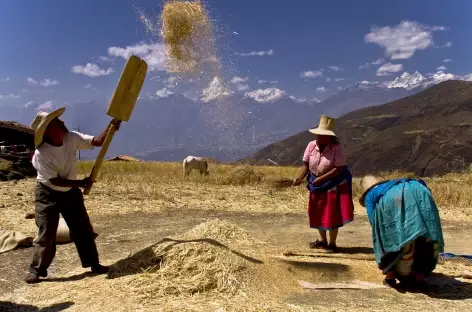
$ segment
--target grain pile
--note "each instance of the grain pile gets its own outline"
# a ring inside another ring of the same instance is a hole
[[[247,278],[247,272],[252,259],[234,249],[249,248],[253,242],[250,236],[238,227],[230,223],[216,219],[201,224],[180,236],[173,238],[167,238],[152,246],[145,249],[115,265],[113,274],[118,276],[133,274],[130,280],[127,280],[127,286],[131,288],[132,292],[144,298],[158,299],[167,296],[190,296],[203,293],[212,293],[220,295],[234,295]]]
[[[217,58],[214,56],[213,49],[212,27],[207,12],[200,1],[167,1],[164,5],[163,11],[161,15],[161,34],[165,44],[166,60],[165,65],[168,72],[198,73],[202,70],[201,66],[207,61],[214,65],[218,64]]]

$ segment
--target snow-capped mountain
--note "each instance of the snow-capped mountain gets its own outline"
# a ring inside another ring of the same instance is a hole
[[[265,89],[258,89],[250,92],[246,92],[244,96],[251,98],[260,103],[271,103],[280,100],[280,99],[288,97],[286,93],[282,90],[277,88],[269,88]]]
[[[418,71],[411,75],[405,71],[402,75],[391,82],[384,84],[388,88],[403,88],[408,90],[412,90],[418,88],[425,88],[439,83],[444,81],[457,79],[458,80],[462,80],[462,78],[449,73],[446,73],[442,71],[439,71],[435,73],[426,77],[421,74]]]
[[[232,92],[229,87],[227,87],[221,79],[217,77],[215,77],[209,84],[207,88],[203,89],[201,95],[201,101],[206,103],[212,101],[229,96],[233,93]]]
[[[404,72],[401,76],[396,78],[391,82],[387,84],[386,83],[386,87],[391,88],[403,88],[408,90],[415,89],[415,88],[423,86],[426,80],[427,80],[423,75],[416,71],[413,75],[410,74],[406,72]]]

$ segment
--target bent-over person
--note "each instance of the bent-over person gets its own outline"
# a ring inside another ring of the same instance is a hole
[[[395,287],[398,280],[410,286],[425,287],[425,277],[429,276],[435,268],[438,261],[439,253],[444,251],[444,240],[439,212],[431,192],[423,180],[411,179],[406,178],[383,181],[373,176],[367,176],[362,179],[361,184],[364,192],[360,198],[360,204],[366,208],[369,221],[372,226],[372,234],[373,246],[378,267],[386,277],[383,282],[386,286]]]
[[[37,171],[37,183],[35,189],[35,220],[39,231],[34,243],[34,255],[25,280],[28,284],[40,282],[40,277],[47,277],[47,270],[55,257],[56,249],[56,235],[59,219],[61,214],[69,228],[71,240],[75,243],[83,268],[91,268],[92,273],[103,274],[108,272],[108,267],[100,265],[98,253],[94,239],[96,235],[90,222],[84,203],[83,195],[80,189],[88,186],[93,182],[88,178],[77,180],[76,167],[76,151],[90,149],[103,145],[108,128],[99,136],[95,137],[68,130],[63,121],[58,118],[65,112],[65,106],[49,113],[39,111],[31,125],[35,132],[35,150],[32,160],[33,165]],[[119,127],[119,122],[114,125]]]

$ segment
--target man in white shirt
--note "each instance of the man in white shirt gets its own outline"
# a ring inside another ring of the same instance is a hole
[[[37,183],[35,191],[35,219],[39,230],[34,245],[35,249],[32,263],[29,268],[29,272],[25,280],[28,284],[40,282],[39,277],[47,277],[47,270],[54,258],[56,250],[56,234],[60,216],[61,214],[69,227],[71,240],[75,243],[83,268],[91,267],[92,272],[98,274],[108,273],[108,268],[100,264],[97,250],[94,239],[95,235],[86,210],[82,193],[80,188],[85,188],[94,182],[88,178],[77,180],[75,150],[92,149],[96,146],[102,146],[106,136],[108,128],[99,136],[95,137],[68,130],[64,123],[58,118],[65,112],[65,106],[50,113],[39,112],[30,126],[35,130],[35,152],[31,162],[37,171]],[[114,125],[119,127],[119,122]]]

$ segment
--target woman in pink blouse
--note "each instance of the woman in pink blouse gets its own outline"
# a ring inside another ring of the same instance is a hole
[[[321,238],[309,244],[311,248],[317,248],[324,249],[328,252],[336,252],[337,247],[336,242],[339,227],[353,221],[353,217],[354,207],[352,199],[352,177],[346,166],[344,154],[341,146],[334,132],[334,118],[322,115],[320,121],[319,127],[308,131],[317,135],[316,140],[310,142],[305,150],[303,158],[303,164],[299,177],[294,180],[293,185],[300,185],[302,181],[308,174],[308,182],[307,187],[310,192],[308,207],[308,212],[310,227],[318,229]],[[327,231],[329,231],[329,242],[327,236]]]

